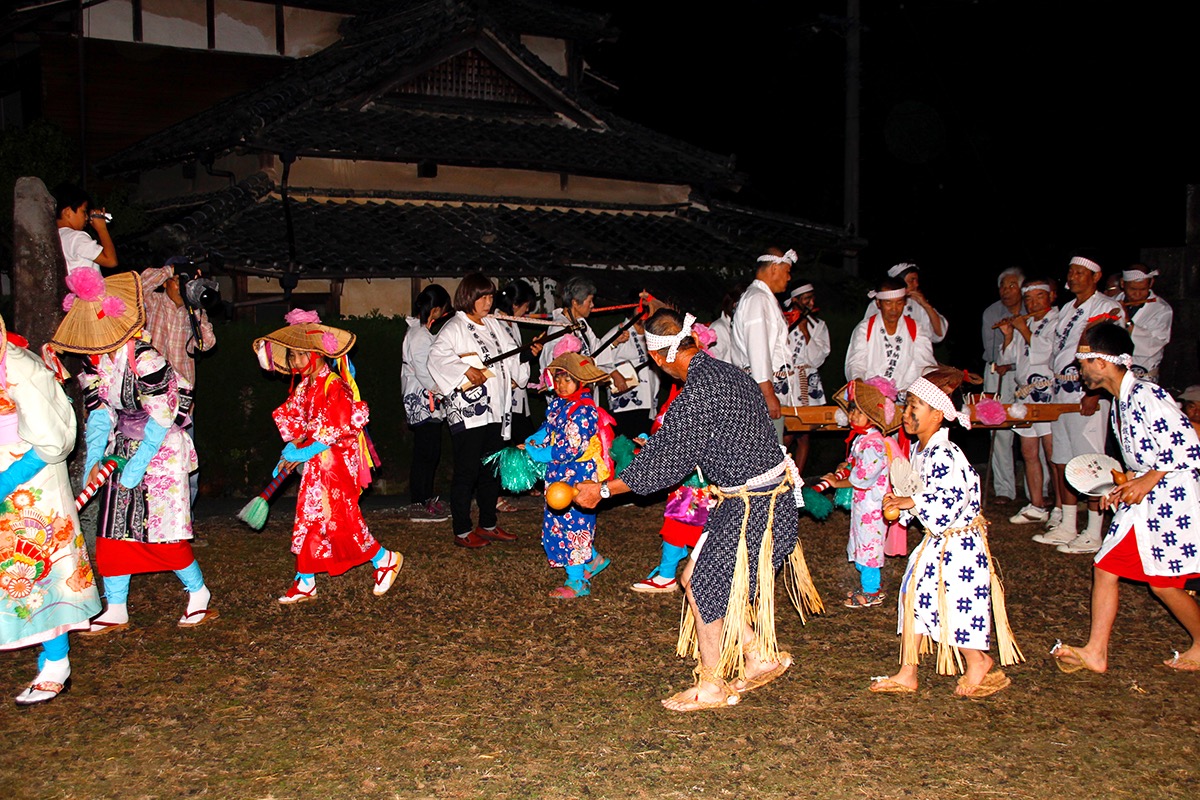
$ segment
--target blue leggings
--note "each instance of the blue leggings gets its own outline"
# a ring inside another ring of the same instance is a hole
[[[38,666],[39,670],[43,668],[46,661],[59,661],[68,657],[69,645],[67,632],[56,637],[42,643],[42,651],[38,657]]]
[[[389,551],[381,545],[371,559],[372,566],[378,569],[385,560],[390,551]],[[300,582],[309,583],[315,581],[315,573],[303,573],[297,572],[295,576],[295,580]]]
[[[874,594],[879,591],[881,583],[881,568],[877,567],[867,567],[856,563],[854,567],[859,571],[862,591],[867,594]]]
[[[109,604],[127,604],[131,575],[126,575],[104,577],[105,593]],[[189,593],[197,592],[204,588],[205,584],[202,573],[197,561],[194,560],[189,566],[174,572]]]

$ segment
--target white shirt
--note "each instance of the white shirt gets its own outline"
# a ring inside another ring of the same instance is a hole
[[[727,315],[723,313],[709,325],[716,337],[716,342],[707,350],[710,356],[732,364],[732,319]]]
[[[401,389],[407,418],[410,425],[416,425],[429,420],[440,420],[444,417],[439,390],[429,370],[429,355],[435,340],[431,332],[415,317],[406,317],[407,328],[402,346]]]
[[[1127,328],[1134,343],[1134,363],[1133,370],[1136,376],[1142,379],[1157,382],[1158,369],[1162,361],[1165,347],[1170,342],[1173,319],[1173,309],[1164,299],[1151,292],[1146,303],[1135,309],[1125,309],[1128,314]],[[1120,293],[1115,300],[1120,301],[1125,300],[1124,293]]]
[[[937,313],[942,327],[942,335],[935,335],[930,317],[927,311],[913,300],[908,297],[905,307],[904,314],[914,319],[918,326],[932,343],[942,342],[948,332],[948,322],[944,315]],[[873,299],[864,311],[863,320],[867,319],[879,310],[876,303]]]
[[[1035,402],[1048,403],[1052,401],[1054,368],[1052,362],[1055,326],[1059,311],[1052,306],[1040,320],[1028,319],[1031,336],[1027,343],[1019,331],[1014,330],[1011,341],[1001,352],[999,363],[1013,364],[1016,383],[1017,399],[1024,402]]]
[[[901,317],[894,334],[888,335],[881,315],[877,313],[861,322],[852,333],[845,363],[845,375],[848,381],[879,376],[890,378],[899,391],[904,391],[927,369],[936,365],[932,350],[932,341],[911,318]]]
[[[794,379],[795,387],[791,394],[794,399],[799,399],[799,377],[802,373],[806,379],[809,405],[824,405],[826,398],[818,370],[830,354],[831,348],[828,326],[824,321],[810,316],[808,322],[809,334],[806,338],[798,325],[787,334],[795,373]]]
[[[103,252],[103,246],[84,231],[66,227],[59,227],[58,231],[65,259],[68,274],[75,269],[82,267],[90,267],[99,269],[99,265],[95,263],[95,259]]]
[[[775,296],[764,282],[756,279],[741,296],[732,321],[732,345],[731,364],[747,370],[756,383],[772,382],[776,372],[786,368],[790,362],[790,353],[787,341],[787,325]]]
[[[1090,321],[1098,316],[1113,315],[1119,325],[1124,323],[1123,308],[1118,302],[1097,291],[1081,304],[1071,301],[1061,307],[1055,325],[1052,363],[1056,374],[1055,403],[1069,403],[1081,401],[1085,392],[1074,363],[1080,340]]]
[[[650,358],[644,335],[631,328],[627,341],[612,347],[613,360],[618,364],[628,361],[636,370],[638,384],[625,392],[617,393],[615,386],[610,389],[608,401],[609,410],[613,412],[643,412],[652,420],[656,414],[659,385],[658,374]],[[605,341],[613,337],[620,326],[618,324],[604,335]]]
[[[500,422],[502,439],[509,439],[511,431],[513,382],[524,383],[528,380],[529,366],[522,362],[518,353],[488,367],[494,374],[481,385],[461,391],[469,365],[461,356],[474,353],[483,361],[517,347],[505,325],[492,317],[484,317],[481,324],[474,323],[464,312],[460,311],[442,327],[431,348],[428,360],[429,371],[439,390],[446,398],[445,408],[446,418],[454,432]]]

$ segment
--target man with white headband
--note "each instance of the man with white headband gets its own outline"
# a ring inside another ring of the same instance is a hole
[[[723,296],[720,315],[710,323],[709,328],[716,337],[715,343],[707,350],[711,356],[727,362],[732,363],[732,319],[741,296],[745,288],[744,284],[738,283],[731,287]]]
[[[1021,285],[1024,276],[1020,267],[1010,267],[1000,273],[997,280],[999,299],[984,311],[982,319],[982,332],[984,371],[983,391],[992,394],[1002,403],[1011,403],[1014,399],[1015,380],[1012,373],[1013,361],[1003,358],[1003,335],[997,326],[1001,320],[1018,316],[1023,312]],[[1015,499],[1017,495],[1013,450],[1014,432],[1006,428],[991,431],[991,469],[994,495],[1002,498]]]
[[[904,314],[914,319],[917,324],[933,344],[940,342],[948,335],[948,320],[936,310],[920,289],[919,267],[912,263],[901,263],[888,268],[887,278],[901,281],[907,292]],[[869,303],[862,318],[865,320],[875,312],[875,307]]]
[[[1021,288],[1025,312],[999,321],[996,326],[1002,337],[1001,359],[1014,365],[1012,373],[1015,379],[1014,397],[1017,402],[1028,404],[1050,403],[1053,397],[1052,360],[1054,326],[1058,312],[1054,306],[1055,288],[1050,280],[1027,280]],[[1050,518],[1046,507],[1044,467],[1048,465],[1052,451],[1051,423],[1036,422],[1028,427],[1014,429],[1020,438],[1022,455],[1025,465],[1026,489],[1031,502],[1008,520],[1015,524],[1045,523]]]
[[[755,279],[739,299],[732,321],[732,363],[746,371],[759,386],[780,441],[784,428],[781,406],[796,404],[790,393],[791,362],[787,339],[788,329],[778,301],[775,296],[785,290],[790,278],[791,269],[797,258],[795,251],[789,250],[785,253],[775,248],[771,248],[756,261]]]
[[[1200,577],[1200,438],[1170,396],[1157,385],[1135,378],[1131,370],[1133,344],[1128,334],[1116,325],[1104,324],[1088,330],[1078,352],[1083,379],[1090,388],[1107,390],[1117,400],[1111,419],[1125,465],[1124,479],[1102,499],[1103,506],[1116,509],[1103,546],[1094,559],[1090,635],[1085,647],[1058,645],[1051,651],[1063,672],[1106,671],[1111,633],[1118,608],[1119,579],[1144,582],[1188,632],[1192,640],[1189,648],[1162,663],[1171,670],[1200,672],[1200,605],[1184,590],[1187,583]]]
[[[1121,292],[1115,299],[1124,306],[1127,319],[1126,328],[1134,342],[1133,371],[1137,378],[1157,383],[1159,370],[1165,347],[1170,343],[1173,318],[1173,311],[1170,305],[1153,291],[1154,279],[1158,274],[1158,270],[1146,271],[1144,265],[1136,264],[1121,273]]]
[[[683,385],[664,415],[660,426],[617,480],[579,484],[575,504],[591,509],[603,498],[631,491],[643,496],[677,486],[698,468],[719,502],[709,513],[702,534],[679,580],[686,590],[686,613],[677,652],[685,656],[697,646],[700,658],[696,685],[662,701],[670,711],[693,711],[734,705],[741,694],[759,688],[785,672],[792,660],[775,642],[773,604],[775,573],[789,560],[795,576],[807,576],[801,549],[797,547],[799,474],[778,443],[759,388],[742,370],[702,353],[691,334],[692,316],[662,308],[646,322],[647,343],[656,366]],[[820,604],[810,583],[802,577],[796,589],[816,607]]]
[[[905,431],[920,444],[910,459],[916,486],[898,486],[883,498],[884,514],[899,512],[901,523],[918,522],[926,534],[910,558],[901,583],[898,631],[901,635],[901,668],[897,674],[875,678],[869,689],[877,693],[913,693],[917,690],[919,660],[926,635],[936,643],[936,667],[939,674],[952,674],[963,669],[954,694],[981,699],[1005,688],[1012,682],[1001,670],[993,671],[994,659],[989,655],[993,618],[1002,666],[1022,660],[1007,621],[1000,583],[995,574],[987,540],[987,521],[981,514],[980,478],[960,448],[949,440],[947,426],[952,421],[969,430],[971,426],[968,409],[958,410],[950,395],[963,381],[963,371],[942,366],[909,385],[903,419]]]
[[[831,349],[830,338],[827,324],[815,314],[815,287],[810,283],[805,283],[790,291],[790,309],[795,318],[789,329],[788,340],[793,370],[791,394],[797,404],[806,404],[812,406],[824,405],[827,399],[820,376],[819,369],[830,354]],[[799,470],[803,472],[807,459],[809,444],[809,435],[806,431],[793,434],[793,454]]]
[[[1105,452],[1106,422],[1110,402],[1094,392],[1086,393],[1075,362],[1075,354],[1083,334],[1090,326],[1106,321],[1125,322],[1121,304],[1097,291],[1103,272],[1099,264],[1089,258],[1077,256],[1070,260],[1066,283],[1075,298],[1060,309],[1055,325],[1052,357],[1055,385],[1053,402],[1061,404],[1080,404],[1080,412],[1062,415],[1052,423],[1052,459],[1057,503],[1062,511],[1061,521],[1044,533],[1033,537],[1034,541],[1057,546],[1060,551],[1071,553],[1093,553],[1100,548],[1102,517],[1097,500],[1089,501],[1087,525],[1082,532],[1077,532],[1077,496],[1065,478],[1065,465],[1076,455]]]
[[[845,374],[848,381],[879,376],[887,378],[898,387],[907,387],[927,369],[935,366],[931,341],[912,317],[905,315],[907,289],[899,279],[889,278],[881,282],[879,290],[868,293],[875,302],[877,311],[858,324],[852,333],[845,360]]]

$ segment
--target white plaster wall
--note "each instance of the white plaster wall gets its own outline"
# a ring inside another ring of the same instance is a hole
[[[131,0],[109,0],[85,10],[84,27],[85,35],[92,38],[122,41],[133,41],[132,21],[133,17]]]
[[[565,76],[567,72],[567,65],[566,44],[565,40],[555,38],[527,35],[521,35],[520,40],[523,45],[559,74]]]

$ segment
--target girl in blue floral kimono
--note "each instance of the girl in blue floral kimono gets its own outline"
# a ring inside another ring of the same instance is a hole
[[[532,458],[546,463],[545,483],[560,482],[574,485],[584,481],[606,480],[612,476],[612,463],[609,456],[613,422],[611,416],[596,405],[589,386],[610,380],[608,374],[596,367],[594,360],[579,353],[566,353],[554,359],[547,369],[556,396],[549,400],[546,421],[540,430],[527,440],[526,448]],[[590,595],[590,579],[611,563],[593,549],[596,515],[571,506],[560,513],[547,506],[544,513],[542,541],[550,566],[566,568],[566,583],[549,593],[551,598],[569,599]]]

